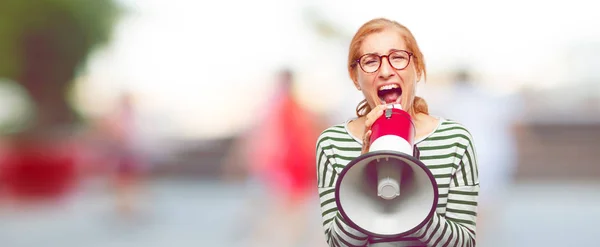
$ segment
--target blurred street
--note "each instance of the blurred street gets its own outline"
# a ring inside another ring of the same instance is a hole
[[[90,185],[87,193],[80,192],[64,206],[36,211],[12,212],[8,216],[4,208],[0,220],[0,237],[3,246],[20,247],[54,246],[69,247],[98,247],[143,246],[147,247],[188,246],[246,246],[238,242],[245,231],[253,226],[234,217],[242,210],[245,187],[208,181],[158,180],[150,182],[139,217],[128,219],[121,218],[114,212],[112,196],[97,185]],[[556,247],[563,246],[594,246],[598,230],[595,224],[600,217],[600,183],[577,183],[530,182],[515,185],[511,190],[505,211],[497,212],[503,219],[494,227],[493,238],[479,239],[478,246],[494,247],[507,246],[521,247],[532,246]],[[319,222],[318,203],[314,203],[310,216],[317,226]],[[321,239],[321,228],[315,227],[312,238]],[[274,246],[266,243],[262,246]],[[38,217],[41,213],[45,217]]]
[[[162,247],[175,246],[245,246],[241,242],[255,225],[238,217],[243,211],[244,201],[248,195],[247,186],[227,184],[211,181],[161,179],[148,182],[147,192],[140,195],[142,203],[139,213],[130,218],[124,218],[114,210],[114,197],[105,184],[99,183],[90,183],[84,187],[88,188],[79,192],[62,205],[21,211],[0,206],[0,238],[2,246],[19,247],[52,246],[70,247],[131,246]],[[314,222],[313,226],[319,224],[318,201],[312,204],[313,212],[309,216]],[[313,237],[322,242],[321,228],[313,227]],[[268,207],[253,210],[257,219]],[[265,246],[272,246],[265,242]]]

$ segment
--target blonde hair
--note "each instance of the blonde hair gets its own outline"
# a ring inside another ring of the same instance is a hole
[[[417,77],[426,78],[426,70],[423,55],[418,46],[416,40],[409,29],[395,21],[383,18],[378,18],[369,21],[361,26],[356,33],[350,43],[348,58],[348,71],[350,76],[353,81],[357,81],[357,67],[356,61],[360,56],[360,50],[362,43],[367,36],[371,34],[380,32],[386,29],[391,28],[400,29],[403,33],[403,37],[409,51],[414,54],[413,59],[415,66]],[[412,107],[408,109],[408,113],[413,116],[419,113],[429,114],[427,103],[422,97],[415,96],[413,102]],[[368,104],[366,98],[357,105],[356,112],[358,117],[364,116],[371,111],[371,107]]]

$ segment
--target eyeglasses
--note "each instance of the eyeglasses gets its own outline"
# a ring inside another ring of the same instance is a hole
[[[373,73],[379,70],[381,66],[383,57],[386,57],[389,63],[394,69],[401,70],[405,68],[409,65],[411,57],[414,55],[412,52],[401,50],[395,50],[386,55],[379,55],[371,53],[365,54],[358,59],[356,61],[364,72],[369,73]]]

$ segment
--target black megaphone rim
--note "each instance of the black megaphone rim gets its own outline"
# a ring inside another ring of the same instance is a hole
[[[335,195],[336,205],[339,212],[346,221],[352,228],[356,229],[365,234],[373,237],[384,238],[401,238],[409,235],[424,227],[433,216],[437,208],[439,197],[438,184],[430,170],[423,162],[413,156],[401,152],[390,150],[380,150],[378,151],[369,152],[359,156],[347,164],[338,176],[336,183]],[[341,205],[340,198],[340,187],[344,177],[350,169],[361,161],[376,155],[391,155],[400,156],[411,161],[421,167],[421,168],[427,175],[434,188],[433,190],[434,194],[434,200],[432,204],[432,207],[426,218],[419,224],[413,228],[403,233],[387,235],[388,234],[380,234],[369,231],[358,226],[346,213]]]

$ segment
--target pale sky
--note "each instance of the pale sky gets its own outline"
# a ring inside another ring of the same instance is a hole
[[[545,1],[384,1],[341,0],[329,1],[270,0],[244,1],[132,0],[124,1],[135,11],[120,24],[111,46],[97,54],[90,63],[88,76],[82,80],[81,97],[87,103],[82,107],[92,113],[103,113],[109,108],[117,90],[124,87],[137,91],[140,110],[147,115],[161,116],[166,124],[148,124],[154,133],[207,138],[227,135],[244,127],[253,119],[252,111],[261,106],[268,98],[271,88],[273,72],[284,65],[291,65],[298,70],[301,83],[299,93],[311,108],[325,112],[354,108],[345,103],[359,97],[354,91],[344,70],[348,41],[324,41],[316,37],[303,21],[300,7],[312,4],[349,35],[368,19],[381,16],[397,20],[411,29],[426,56],[430,73],[440,72],[469,61],[485,76],[487,84],[500,90],[512,91],[525,83],[538,87],[554,87],[569,75],[560,59],[566,55],[564,48],[578,40],[600,40],[599,17],[581,0],[553,3]]]

